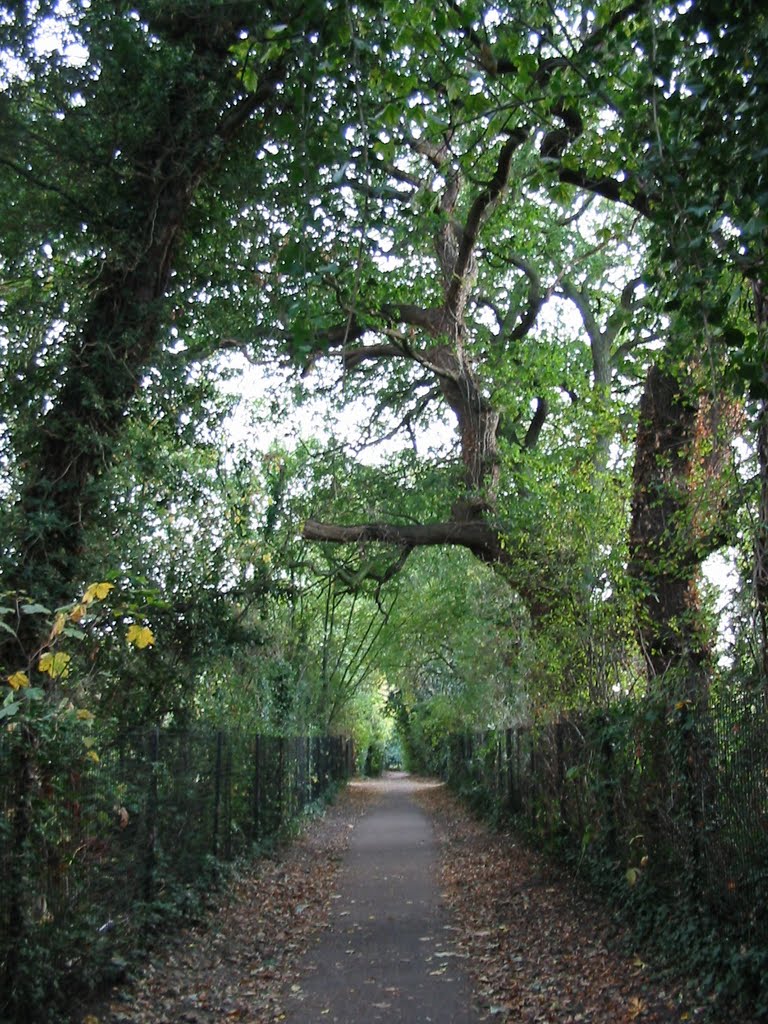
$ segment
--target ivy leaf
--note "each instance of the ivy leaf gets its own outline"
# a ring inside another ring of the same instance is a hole
[[[30,615],[35,614],[41,614],[50,615],[51,613],[49,609],[40,604],[35,603],[32,603],[21,606],[22,613]]]

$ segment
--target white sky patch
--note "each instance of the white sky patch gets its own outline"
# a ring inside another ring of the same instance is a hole
[[[241,399],[225,425],[233,441],[266,453],[276,445],[292,450],[309,441],[328,444],[332,437],[354,446],[359,443],[361,434],[371,425],[374,409],[374,402],[359,397],[347,402],[341,410],[333,408],[326,391],[333,381],[323,379],[321,370],[316,369],[317,382],[302,382],[309,395],[298,404],[291,397],[297,383],[295,371],[262,367],[250,363],[243,357],[233,356],[230,365],[238,370],[237,375],[221,384],[222,392]],[[450,423],[441,423],[437,415],[427,429],[417,427],[414,431],[418,452],[425,455],[432,449],[443,451],[455,443],[456,432]],[[357,456],[366,465],[381,465],[398,452],[413,446],[413,439],[405,430],[398,435],[364,447]],[[271,404],[277,409],[270,424],[269,410]],[[381,430],[382,435],[390,432],[391,424],[384,424]]]
[[[740,580],[735,561],[735,552],[730,550],[723,552],[717,552],[707,558],[702,567],[704,578],[716,589],[717,595],[715,609],[718,620],[718,630],[717,651],[720,663],[723,667],[730,667],[732,660],[730,652],[735,640],[735,634],[730,619],[730,613],[733,602],[740,586]]]

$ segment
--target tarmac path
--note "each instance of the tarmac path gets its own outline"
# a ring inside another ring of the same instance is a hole
[[[433,784],[390,773],[383,781],[353,784],[375,787],[377,798],[355,829],[341,868],[338,890],[334,895],[330,927],[304,958],[301,977],[285,1006],[288,1024],[381,1022],[385,1024],[439,1022],[443,1024],[477,1024],[482,1018],[472,1005],[471,987],[463,969],[462,955],[452,946],[453,927],[445,912],[436,880],[437,854],[430,822],[413,798],[417,788]]]

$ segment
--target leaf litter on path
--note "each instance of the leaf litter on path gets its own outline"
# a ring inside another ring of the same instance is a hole
[[[490,1020],[518,1024],[696,1024],[718,1020],[705,1000],[697,999],[683,979],[673,981],[653,971],[640,957],[622,951],[629,947],[628,934],[612,919],[610,913],[577,889],[577,882],[511,834],[496,832],[477,818],[444,787],[423,791],[418,799],[431,818],[441,845],[441,893],[459,929],[454,944],[467,955],[466,966],[473,979],[479,1004]],[[728,1024],[750,1023],[729,1016]]]
[[[459,959],[473,980],[480,1019],[509,1024],[690,1024],[710,1024],[709,1006],[695,1002],[687,986],[654,975],[641,957],[626,955],[610,913],[582,896],[571,879],[513,836],[493,831],[473,816],[444,786],[429,784],[417,787],[419,800],[433,822],[440,852],[440,890],[451,916],[451,952],[434,961],[439,970]],[[297,969],[303,952],[329,924],[337,897],[337,876],[354,824],[378,793],[376,783],[350,785],[324,816],[311,821],[296,841],[254,864],[244,873],[206,920],[168,938],[131,982],[75,1018],[76,1024],[206,1024],[235,1021],[245,1024],[274,1024],[284,1019],[284,1003],[302,982]],[[727,1024],[750,1024],[731,1017]]]
[[[248,866],[201,922],[166,937],[129,984],[117,988],[73,1018],[79,1024],[217,1024],[230,1021],[246,1024],[272,1024],[283,1019],[282,998],[297,984],[296,965],[310,942],[328,925],[338,871],[357,819],[373,797],[364,787],[349,786],[324,815],[308,821],[298,838]]]

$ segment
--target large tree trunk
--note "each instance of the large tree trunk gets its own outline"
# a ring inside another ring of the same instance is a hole
[[[648,373],[641,402],[634,469],[629,572],[638,585],[638,636],[647,665],[650,712],[645,739],[647,745],[645,776],[649,810],[643,829],[652,864],[659,861],[654,852],[675,843],[681,870],[694,899],[700,894],[705,853],[701,836],[706,807],[711,800],[713,738],[707,705],[713,668],[713,653],[700,599],[698,583],[703,559],[723,543],[723,483],[727,443],[735,407],[727,404],[721,408],[704,394],[694,395],[693,382],[653,365]]]
[[[88,269],[80,328],[72,331],[57,388],[23,455],[24,474],[17,506],[16,567],[5,588],[32,595],[53,607],[72,600],[79,581],[85,531],[99,500],[99,481],[111,463],[114,445],[146,369],[161,345],[166,296],[189,212],[202,179],[211,172],[252,113],[269,102],[284,70],[278,63],[264,69],[257,91],[245,95],[222,46],[222,32],[234,41],[239,24],[222,17],[218,36],[185,38],[188,63],[177,67],[178,82],[168,81],[147,113],[141,137],[131,139],[121,157],[126,163],[116,210],[102,210],[104,222],[119,224],[98,276]],[[0,650],[0,663],[19,658],[18,642],[14,651]],[[20,637],[21,648],[33,656],[35,637]],[[190,73],[190,63],[200,70],[196,77]]]
[[[762,398],[759,404],[757,422],[757,450],[760,484],[757,521],[754,540],[754,592],[755,616],[760,647],[758,668],[764,686],[768,686],[768,400]],[[753,293],[757,328],[764,345],[768,337],[768,298],[761,283],[753,282]],[[763,372],[763,385],[768,385],[768,363]]]
[[[637,581],[639,597],[638,635],[646,662],[650,687],[705,708],[712,671],[712,648],[708,629],[702,614],[698,584],[702,560],[722,543],[724,510],[719,486],[724,471],[725,438],[718,435],[722,422],[708,398],[693,398],[691,380],[683,380],[655,365],[649,369],[640,405],[633,487],[629,574]]]

